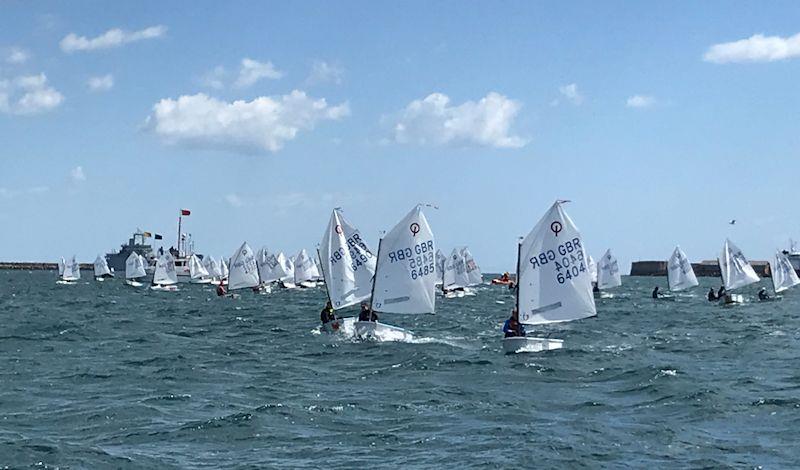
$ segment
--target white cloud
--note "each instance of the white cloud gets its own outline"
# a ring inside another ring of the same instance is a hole
[[[572,83],[570,84],[559,87],[559,91],[566,99],[570,101],[573,105],[578,106],[583,102],[584,97],[580,93],[576,84]]]
[[[647,95],[635,95],[628,98],[626,102],[626,106],[632,108],[645,108],[650,107],[656,104],[656,101],[655,97]]]
[[[289,141],[293,140],[301,130],[311,130],[318,120],[337,120],[349,115],[349,105],[345,103],[330,107],[325,99],[311,99],[303,91],[294,90],[290,94],[274,97],[262,96],[249,101],[239,100],[232,102],[222,101],[204,94],[185,95],[175,99],[163,99],[154,105],[152,115],[147,118],[148,127],[168,143],[210,148],[232,149],[242,151],[278,151]]]
[[[38,75],[19,76],[12,80],[0,80],[0,112],[11,114],[26,115],[36,114],[54,109],[62,103],[64,98],[56,89],[48,85],[46,75],[42,73]]]
[[[101,76],[91,77],[87,80],[87,84],[90,90],[98,92],[110,90],[114,84],[114,79],[112,74],[109,74]]]
[[[312,85],[326,83],[332,83],[337,85],[341,84],[344,76],[344,69],[339,65],[330,63],[323,61],[314,61],[311,72],[309,76],[306,80],[307,84]]]
[[[238,77],[233,85],[240,87],[247,87],[252,85],[263,78],[278,79],[283,76],[283,72],[277,70],[271,62],[262,63],[249,58],[242,59]]]
[[[84,172],[82,166],[77,166],[70,171],[70,177],[74,183],[79,183],[87,180]]]
[[[527,143],[523,138],[508,134],[521,106],[519,103],[495,92],[491,92],[478,101],[467,101],[459,105],[451,105],[449,97],[440,93],[433,93],[421,100],[414,100],[403,110],[394,124],[394,141],[401,143],[412,143],[422,145],[443,145],[447,144],[462,145],[473,144],[501,148],[519,148]]]
[[[231,207],[238,208],[243,206],[244,204],[243,200],[236,194],[234,193],[230,193],[224,196],[224,198],[225,202],[231,206]]]
[[[41,194],[45,193],[49,191],[49,187],[45,186],[35,186],[23,190],[19,190],[9,189],[4,187],[0,187],[0,199],[11,199],[20,196]]]
[[[764,36],[760,34],[753,35],[749,38],[731,42],[712,45],[703,56],[704,61],[720,64],[743,62],[769,62],[787,59],[800,56],[800,33],[793,36],[785,38],[778,36]]]
[[[78,36],[74,33],[70,33],[61,40],[60,45],[61,49],[65,52],[70,53],[78,51],[91,51],[119,47],[126,44],[143,40],[158,38],[166,34],[167,28],[161,25],[153,26],[137,31],[130,32],[115,28],[107,31],[101,35],[93,38],[88,38],[84,36]]]
[[[5,61],[10,64],[21,64],[26,62],[30,57],[30,53],[22,48],[16,47],[10,47],[7,52]]]
[[[208,72],[200,78],[200,82],[203,86],[219,90],[225,88],[225,80],[228,74],[224,67],[220,66],[216,66],[213,70]]]

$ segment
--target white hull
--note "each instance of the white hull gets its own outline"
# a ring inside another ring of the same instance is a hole
[[[76,280],[67,280],[61,279],[56,281],[56,283],[60,285],[71,285],[76,284]]]
[[[191,279],[190,278],[189,283],[194,284],[209,284],[213,283],[213,280],[209,278],[199,278],[197,279]]]
[[[563,340],[531,337],[509,337],[507,338],[503,338],[502,343],[504,353],[508,354],[519,353],[532,353],[558,349],[563,348]]]
[[[289,289],[293,289],[297,288],[297,285],[293,284],[295,283],[287,282],[281,282],[280,285],[283,288]]]
[[[407,330],[378,322],[358,321],[354,323],[356,336],[361,339],[371,339],[379,341],[397,341],[408,342],[413,340],[413,333]]]
[[[303,281],[299,283],[298,286],[302,288],[313,288],[317,287],[317,283],[314,281]]]
[[[269,294],[272,292],[272,286],[268,284],[261,284],[257,289],[257,293],[262,294],[264,295]]]
[[[730,306],[744,303],[744,298],[742,294],[723,294],[725,295],[721,298],[719,300],[720,305],[726,306]]]
[[[134,287],[142,287],[143,285],[143,283],[133,280],[126,280],[125,283],[126,285]]]
[[[328,333],[340,333],[349,336],[355,336],[355,325],[357,321],[357,317],[347,317],[345,318],[339,318],[330,322],[323,324],[321,330]]]
[[[149,290],[158,291],[177,292],[178,290],[178,286],[176,285],[151,285]]]

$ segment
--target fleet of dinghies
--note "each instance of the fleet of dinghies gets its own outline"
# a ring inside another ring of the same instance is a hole
[[[331,314],[321,327],[322,331],[346,334],[355,338],[385,341],[411,341],[414,337],[412,331],[377,320],[377,315],[434,314],[437,292],[447,299],[475,295],[472,288],[483,283],[481,271],[467,246],[456,247],[447,255],[437,248],[434,236],[423,211],[423,205],[418,204],[379,240],[376,253],[372,250],[357,228],[345,218],[340,208],[334,209],[314,257],[305,248],[289,259],[283,252],[271,253],[265,246],[255,253],[245,241],[229,260],[191,254],[188,259],[189,283],[227,285],[219,294],[234,297],[233,291],[247,289],[268,294],[273,284],[286,288],[311,288],[324,285]],[[564,201],[556,201],[518,246],[515,292],[515,307],[510,320],[531,327],[589,318],[596,315],[595,294],[620,286],[622,281],[618,262],[609,248],[597,263],[587,252],[580,232],[564,209]],[[726,239],[718,259],[723,287],[718,301],[723,305],[743,303],[743,296],[737,290],[761,280],[742,252],[734,243]],[[699,286],[691,261],[677,245],[666,263],[669,291],[678,292]],[[563,340],[528,336],[521,329],[502,339],[502,349],[508,353],[547,351],[562,348]],[[177,291],[178,278],[175,259],[170,252],[161,252],[153,266],[150,288],[155,291]],[[800,284],[800,280],[785,252],[777,251],[770,267],[774,292],[779,293]],[[140,254],[132,252],[125,262],[125,284],[134,287],[144,287],[151,264]],[[69,262],[62,257],[58,264],[58,284],[72,284],[80,279],[80,267],[74,255]],[[95,280],[100,281],[115,277],[106,259],[98,255],[93,264]],[[362,315],[340,317],[334,313],[360,304]],[[660,297],[656,288],[652,297]]]

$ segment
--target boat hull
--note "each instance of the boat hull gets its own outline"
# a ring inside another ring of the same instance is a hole
[[[177,292],[178,290],[178,286],[176,285],[152,285],[149,290],[158,291],[173,292]]]
[[[719,304],[723,306],[732,306],[744,303],[744,296],[741,294],[724,294],[719,300]]]
[[[143,285],[144,284],[140,282],[135,280],[125,280],[125,284],[132,287],[142,287]]]
[[[395,341],[408,342],[413,340],[413,333],[407,330],[378,322],[358,321],[354,324],[356,336],[361,339],[370,339],[380,341]]]
[[[345,318],[338,318],[332,321],[323,324],[321,328],[322,331],[333,334],[337,333],[349,336],[355,336],[355,324],[357,321],[357,317],[347,317]]]
[[[502,345],[504,353],[508,354],[523,353],[533,353],[559,349],[563,348],[563,340],[531,337],[510,337],[502,339]]]

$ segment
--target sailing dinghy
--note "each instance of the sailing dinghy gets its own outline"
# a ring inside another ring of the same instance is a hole
[[[98,255],[94,262],[94,276],[97,281],[102,282],[106,278],[113,278],[114,275],[109,267],[106,259],[100,255]]]
[[[175,260],[171,253],[166,252],[157,259],[156,265],[150,289],[156,291],[165,291],[174,292],[178,291],[178,281],[177,272],[175,266]]]
[[[145,259],[135,252],[132,252],[126,260],[125,271],[126,284],[133,287],[141,287],[143,279],[147,275],[143,259]]]
[[[470,279],[468,274],[464,257],[461,249],[455,248],[452,251],[445,264],[442,291],[445,298],[449,298],[464,297],[466,288],[470,283]]]
[[[729,292],[760,281],[760,279],[739,248],[726,238],[722,252],[718,260],[725,293],[719,300],[720,304],[725,305],[730,305],[743,303],[744,299],[743,295]]]
[[[464,247],[461,252],[461,254],[464,259],[469,282],[468,287],[480,286],[483,282],[482,274],[480,268],[475,261],[468,247]],[[474,291],[470,288],[466,295],[474,295]]]
[[[281,274],[279,277],[279,284],[282,288],[293,289],[298,287],[294,282],[294,265],[293,261],[285,256],[283,252],[280,252],[277,257]]]
[[[230,269],[228,277],[228,292],[240,289],[248,289],[258,288],[261,283],[256,261],[255,254],[246,242],[243,243],[231,259]]]
[[[597,286],[600,291],[611,288],[621,286],[621,276],[617,259],[612,254],[609,248],[597,264]],[[603,293],[601,292],[600,296],[604,298],[613,296],[611,294]]]
[[[74,255],[69,262],[65,262],[63,257],[59,264],[60,276],[56,284],[69,285],[75,284],[80,278],[80,266]]]
[[[389,232],[379,242],[374,282],[372,289],[370,310],[379,313],[412,314],[435,313],[435,286],[436,278],[434,237],[422,210],[422,205],[417,205]],[[371,338],[383,341],[409,341],[413,339],[413,334],[407,330],[375,321],[359,321],[355,323],[356,335],[361,338]]]
[[[591,276],[586,263],[588,259],[584,250],[580,232],[563,209],[561,201],[556,201],[542,218],[518,246],[517,277],[518,283],[516,309],[519,315],[519,322],[525,325],[537,325],[571,321],[596,316],[596,310],[591,283]],[[563,348],[563,340],[522,336],[504,338],[502,342],[504,353],[536,352]]]
[[[774,290],[776,294],[783,292],[796,285],[800,284],[800,279],[792,266],[790,261],[786,254],[780,251],[776,251],[774,263],[771,267],[771,273]]]
[[[320,265],[329,301],[335,311],[358,304],[369,299],[371,294],[373,278],[375,274],[376,258],[362,237],[359,231],[346,220],[337,207],[333,212],[319,248]],[[350,335],[355,333],[354,327],[359,317],[336,318],[322,325],[322,330],[329,332],[340,332]]]
[[[677,245],[668,261],[667,266],[667,270],[669,289],[674,292],[677,292],[697,286],[699,283],[693,270],[691,263],[685,253],[681,249]]]
[[[305,249],[303,249],[294,257],[294,284],[303,288],[312,288],[317,286],[317,282],[316,280],[319,276],[319,272],[313,260]]]
[[[188,264],[190,279],[189,283],[198,284],[208,284],[212,282],[209,272],[194,252],[188,259]]]

